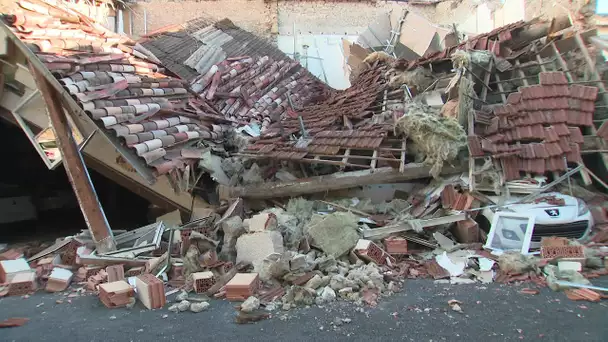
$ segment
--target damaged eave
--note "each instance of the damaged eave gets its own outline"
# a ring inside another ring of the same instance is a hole
[[[219,190],[220,198],[231,198],[240,197],[252,199],[259,199],[300,196],[300,195],[351,188],[364,185],[375,184],[381,184],[397,182],[430,177],[429,174],[431,168],[425,165],[412,163],[406,165],[402,171],[389,167],[381,168],[374,170],[368,170],[345,172],[296,180],[292,182],[282,182],[268,183],[239,187],[228,187],[220,186]],[[464,170],[464,166],[445,166],[442,171],[443,175],[458,173]]]
[[[0,22],[0,26],[4,33],[26,58],[30,67],[34,68],[39,74],[43,76],[58,94],[60,94],[62,104],[68,114],[72,116],[74,123],[82,132],[86,132],[90,131],[90,127],[83,125],[84,122],[94,127],[99,127],[94,121],[84,113],[83,109],[79,107],[75,101],[62,86],[59,82],[38,58],[13,32],[5,23]],[[154,184],[156,178],[150,169],[142,165],[135,153],[126,148],[117,138],[108,134],[102,129],[97,129],[111,144],[134,168],[149,184]]]

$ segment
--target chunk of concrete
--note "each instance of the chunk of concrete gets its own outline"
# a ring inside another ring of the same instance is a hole
[[[260,304],[260,300],[257,297],[251,296],[241,304],[241,311],[248,313],[249,313],[259,308]]]
[[[351,213],[336,212],[332,214],[326,215],[321,219],[317,221],[307,228],[307,233],[311,240],[312,245],[320,249],[330,256],[337,258],[345,254],[354,247],[359,239],[358,226],[358,218]]]
[[[283,253],[284,249],[282,236],[280,232],[276,231],[264,231],[240,236],[237,240],[236,246],[237,254],[236,262],[238,263],[242,262],[250,264],[264,260],[269,255],[275,253]]]
[[[251,233],[255,232],[259,232],[267,230],[276,230],[278,225],[277,217],[272,213],[262,213],[255,215],[249,219],[245,219],[243,222],[243,226],[247,232]]]
[[[242,219],[238,216],[233,216],[221,223],[221,228],[224,233],[224,242],[220,254],[224,257],[229,260],[234,261],[236,256],[236,244],[238,237],[245,233],[245,229],[243,227],[243,223]]]

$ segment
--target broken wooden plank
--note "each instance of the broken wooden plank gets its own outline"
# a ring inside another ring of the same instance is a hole
[[[423,220],[409,220],[401,224],[395,225],[393,226],[370,229],[363,230],[363,237],[367,239],[376,239],[383,238],[391,234],[419,229],[461,221],[467,219],[467,214],[465,213],[458,214]]]
[[[295,181],[287,182],[272,182],[247,186],[237,187],[228,187],[220,185],[218,188],[220,199],[227,199],[240,197],[245,198],[265,199],[269,198],[286,197],[290,197],[321,192],[352,188],[364,185],[390,183],[425,178],[430,178],[430,167],[422,164],[416,164],[412,163],[405,166],[403,172],[387,167],[374,170],[365,170],[337,173],[328,175],[299,179]],[[444,166],[442,174],[450,174],[462,172],[465,169],[461,166],[452,167],[450,166]]]
[[[116,249],[114,238],[94,188],[70,127],[69,122],[63,110],[61,103],[60,95],[49,83],[46,79],[43,74],[39,73],[35,68],[31,67],[31,71],[48,108],[49,117],[55,132],[57,143],[62,155],[65,169],[75,194],[88,227],[99,252],[108,252]]]

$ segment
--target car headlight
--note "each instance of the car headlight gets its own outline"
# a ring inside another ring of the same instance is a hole
[[[588,207],[584,201],[580,199],[577,199],[578,211],[578,216],[581,216],[589,212],[589,208]]]

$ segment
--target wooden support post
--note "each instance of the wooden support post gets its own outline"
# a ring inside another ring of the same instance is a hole
[[[45,77],[31,66],[30,70],[36,81],[38,87],[48,108],[49,117],[56,135],[57,143],[62,155],[64,167],[78,201],[80,207],[89,230],[96,245],[97,253],[105,253],[116,249],[114,237],[98,199],[94,188],[89,177],[88,171],[72,134],[68,121],[61,104],[61,97],[48,82]]]

